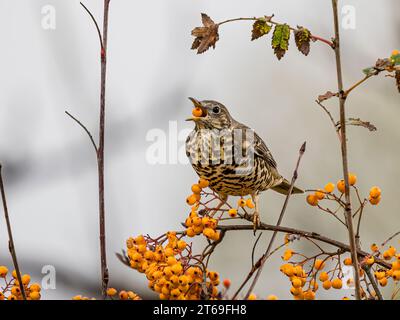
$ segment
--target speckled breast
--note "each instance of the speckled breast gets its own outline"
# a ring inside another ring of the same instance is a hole
[[[194,130],[188,137],[186,141],[186,153],[193,167],[199,176],[209,181],[211,189],[221,195],[243,196],[268,189],[274,184],[274,180],[270,168],[264,159],[254,154],[254,149],[252,143],[247,138],[238,139],[236,135],[230,130],[220,131],[203,129],[205,130]]]

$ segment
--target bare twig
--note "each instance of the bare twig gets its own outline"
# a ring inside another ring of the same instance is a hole
[[[346,252],[351,252],[350,246],[344,243],[327,237],[314,232],[302,230],[294,228],[272,225],[261,223],[257,230],[271,231],[296,235],[300,236],[300,237],[313,239],[321,242],[341,249]],[[231,225],[221,226],[216,227],[220,230],[231,231],[236,231],[240,230],[245,231],[253,230],[253,226],[251,224],[247,225]],[[375,258],[376,263],[381,266],[389,269],[391,268],[391,264],[379,258]],[[356,253],[361,257],[366,257],[371,255],[367,252],[360,249]],[[250,219],[247,221],[252,222],[252,220]]]
[[[107,55],[108,31],[109,8],[110,0],[104,0],[103,34],[101,34],[99,26],[93,15],[87,7],[81,3],[82,6],[90,16],[96,27],[100,42],[101,50],[101,65],[100,96],[100,107],[99,130],[99,142],[97,147],[89,131],[82,123],[67,112],[66,113],[80,125],[86,132],[89,136],[96,151],[97,158],[98,176],[99,211],[100,254],[101,258],[101,273],[102,283],[101,287],[103,299],[105,299],[109,280],[109,274],[107,265],[106,252],[105,218],[104,186],[104,151],[105,129],[105,109],[106,79]]]
[[[338,128],[334,119],[332,115],[328,109],[318,100],[315,100],[315,101],[325,112],[328,116],[337,134],[339,141],[341,141],[340,129]]]
[[[298,171],[301,160],[305,152],[306,148],[306,142],[304,142],[299,151],[299,155],[294,172],[292,178],[290,187],[283,206],[279,217],[276,226],[280,226],[287,208],[288,203],[290,198],[296,181],[298,177]],[[271,250],[278,232],[276,230],[272,236],[266,251],[261,260],[261,262],[256,274],[251,285],[250,286],[248,291],[245,297],[246,300],[252,292],[261,274],[267,258]]]
[[[98,168],[99,190],[99,210],[100,232],[100,243],[101,263],[102,285],[102,290],[103,298],[105,298],[109,280],[109,275],[106,257],[106,246],[105,223],[105,214],[104,191],[104,151],[105,129],[105,105],[106,83],[107,52],[108,36],[108,26],[109,8],[110,0],[104,0],[103,34],[103,48],[101,56],[101,80],[100,85],[101,89],[100,96],[100,109],[99,132],[99,142],[97,158]]]
[[[13,237],[12,232],[11,224],[9,216],[6,198],[2,174],[2,166],[0,163],[0,186],[1,194],[3,205],[5,219],[6,221],[9,240],[9,249],[17,276],[17,278],[23,299],[26,300],[26,295],[20,271],[16,253]]]
[[[334,42],[334,49],[336,61],[337,78],[339,97],[341,133],[341,142],[342,162],[345,185],[345,214],[348,231],[355,277],[355,295],[357,300],[361,300],[361,292],[358,257],[356,253],[356,242],[354,232],[352,214],[351,201],[349,183],[349,174],[348,163],[347,148],[346,125],[346,117],[345,108],[346,96],[343,90],[343,82],[340,47],[340,40],[338,10],[338,0],[332,0],[332,5],[334,20],[335,37]]]
[[[100,29],[98,23],[93,15],[89,9],[81,2],[80,3],[80,4],[85,10],[88,13],[92,20],[96,28],[99,39],[100,45],[102,49],[104,48],[103,41]]]
[[[397,236],[400,235],[400,231],[399,231],[395,233],[382,243],[381,246],[383,247],[390,241]]]
[[[278,231],[274,231],[266,251],[258,261],[252,268],[245,280],[237,291],[234,295],[232,299],[236,299],[236,298],[244,286],[251,278],[256,271],[258,271],[246,295],[246,299],[250,294],[258,280],[263,268],[266,261],[269,255]],[[304,142],[300,149],[298,158],[296,166],[288,193],[281,211],[277,224],[277,226],[280,226],[290,198],[294,185],[294,184],[297,179],[298,175],[298,170],[301,159],[305,151],[306,143]]]
[[[86,132],[89,137],[90,140],[95,150],[95,151],[97,155],[97,147],[92,135],[85,125],[83,125],[81,121],[80,121],[75,117],[72,115],[67,111],[65,111],[66,114],[75,121],[78,125],[82,127],[85,132]]]

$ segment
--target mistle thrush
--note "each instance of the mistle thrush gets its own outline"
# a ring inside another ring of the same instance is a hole
[[[209,182],[209,187],[223,200],[217,208],[221,207],[226,201],[229,196],[242,196],[251,195],[255,206],[253,221],[256,228],[260,224],[258,197],[260,192],[270,189],[282,194],[288,194],[290,187],[290,182],[280,175],[277,169],[277,164],[265,143],[253,130],[232,118],[227,108],[219,102],[209,100],[199,101],[193,98],[189,98],[193,103],[195,107],[201,109],[201,116],[187,119],[189,121],[194,121],[195,127],[186,140],[186,153],[193,167],[199,176]],[[294,187],[292,193],[304,193],[301,189]]]

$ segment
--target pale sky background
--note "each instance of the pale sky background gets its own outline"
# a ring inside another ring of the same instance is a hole
[[[191,29],[200,25],[200,12],[206,12],[216,21],[237,17],[275,14],[277,21],[306,26],[314,33],[330,39],[333,34],[330,1],[326,0],[251,0],[167,0],[141,1],[111,0],[108,63],[106,156],[107,239],[111,286],[133,290],[147,297],[153,297],[144,276],[123,266],[113,255],[123,248],[128,237],[143,233],[158,235],[168,230],[177,229],[189,212],[185,199],[197,177],[189,165],[176,164],[150,165],[145,157],[151,142],[145,140],[149,131],[158,127],[168,133],[169,121],[177,121],[179,131],[192,127],[183,120],[192,112],[188,96],[217,100],[229,107],[233,116],[255,129],[271,149],[282,173],[290,179],[301,143],[307,141],[308,149],[301,165],[298,184],[305,188],[316,188],[340,178],[341,163],[337,139],[328,119],[313,100],[327,90],[337,90],[333,51],[323,44],[313,43],[309,57],[299,54],[292,40],[289,51],[279,63],[270,47],[270,37],[250,43],[251,22],[240,22],[221,26],[218,47],[200,56],[189,50],[192,42]],[[53,265],[57,272],[57,289],[43,291],[44,299],[68,299],[77,294],[96,296],[100,285],[98,234],[97,169],[92,147],[83,131],[63,113],[68,110],[84,122],[97,137],[99,86],[98,39],[92,22],[76,0],[0,0],[0,26],[2,42],[0,53],[0,159],[3,163],[9,206],[21,268],[40,282],[42,266]],[[379,130],[373,134],[361,128],[349,128],[350,171],[357,173],[361,190],[366,195],[371,186],[378,185],[384,190],[381,206],[367,209],[362,227],[362,245],[367,249],[372,242],[381,242],[400,228],[398,195],[400,118],[399,94],[392,79],[379,76],[360,87],[348,100],[348,116],[371,121]],[[363,76],[361,70],[374,64],[377,58],[388,57],[393,49],[400,49],[399,26],[400,2],[395,0],[367,1],[348,0],[340,3],[355,6],[356,29],[341,30],[345,85],[349,86]],[[213,257],[211,267],[232,280],[235,289],[249,271],[251,249],[255,239],[250,231],[228,235]],[[307,206],[302,195],[291,199],[283,224],[320,233],[347,242],[346,231],[334,220]],[[273,292],[281,298],[290,298],[288,280],[279,272],[280,258],[278,253],[267,266],[255,291],[262,298]],[[285,198],[271,191],[261,196],[262,219],[269,223],[274,223]],[[43,30],[41,9],[46,5],[54,6],[56,13],[56,30]],[[0,221],[0,264],[12,265],[7,250],[6,231],[2,215]],[[86,4],[100,21],[103,1],[87,0]],[[351,294],[346,291],[319,291],[316,297],[327,299]],[[312,248],[300,241],[292,248],[312,254]],[[333,100],[326,103],[336,117],[337,103]],[[260,254],[270,237],[266,232],[260,244]]]

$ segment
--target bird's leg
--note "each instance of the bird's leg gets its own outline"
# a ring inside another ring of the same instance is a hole
[[[255,205],[255,208],[253,216],[254,234],[256,233],[257,229],[260,225],[259,205],[259,195],[256,193],[251,195],[252,197],[252,199]]]

